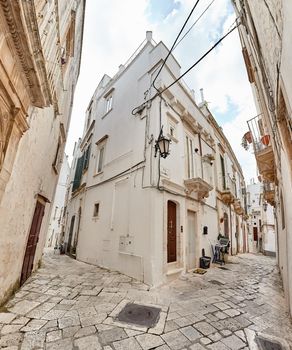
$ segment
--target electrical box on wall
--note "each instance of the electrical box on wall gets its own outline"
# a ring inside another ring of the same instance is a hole
[[[134,237],[129,235],[125,236],[120,236],[119,241],[119,252],[131,254],[135,253],[134,252]]]
[[[209,227],[205,226],[203,228],[203,234],[206,235],[208,234],[208,228]]]

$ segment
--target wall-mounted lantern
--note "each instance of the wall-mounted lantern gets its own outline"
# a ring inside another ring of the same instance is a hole
[[[263,209],[266,213],[267,209],[267,205],[268,206],[267,202],[264,202],[263,205]]]
[[[158,150],[159,152],[159,153],[162,158],[166,158],[169,154],[169,147],[171,140],[166,138],[163,134],[163,128],[161,127],[160,133],[158,138],[155,142],[155,158],[157,155]]]

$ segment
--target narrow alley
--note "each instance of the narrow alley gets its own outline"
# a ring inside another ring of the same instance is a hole
[[[285,308],[284,296],[275,259],[261,255],[245,254],[230,258],[225,266],[215,265],[203,275],[189,273],[161,287],[151,289],[146,285],[122,274],[79,262],[68,257],[47,252],[44,257],[42,267],[33,274],[9,302],[0,311],[0,348],[13,350],[40,349],[74,349],[133,350],[144,349],[176,350],[183,349],[195,350],[212,349],[256,349],[253,338],[255,334],[262,334],[270,340],[280,339],[275,347],[262,347],[266,349],[288,349],[292,344],[292,326]],[[147,318],[140,309],[136,314],[136,325],[120,320],[122,308],[130,304],[148,306],[159,311],[159,315],[151,325],[147,325]]]

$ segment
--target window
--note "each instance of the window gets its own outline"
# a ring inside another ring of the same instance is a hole
[[[99,203],[95,203],[94,206],[93,217],[98,217],[99,215]]]
[[[167,112],[167,117],[168,115],[167,122],[167,126],[168,130],[167,135],[172,141],[177,142],[178,142],[177,137],[177,126],[178,122],[171,114]]]
[[[57,207],[56,205],[53,218],[55,220],[57,216],[58,205]]]
[[[89,145],[85,151],[84,154],[84,159],[83,170],[87,170],[89,165],[90,157],[90,153],[91,145]]]
[[[78,158],[76,167],[75,174],[73,182],[72,191],[73,192],[80,187],[82,175],[84,160],[84,153],[82,156]]]
[[[66,38],[66,42],[65,51],[66,55],[65,57],[66,63],[68,62],[69,58],[74,56],[74,48],[75,30],[75,19],[76,15],[74,11],[71,11],[71,19],[69,28],[67,32]]]
[[[186,137],[186,141],[187,165],[187,174],[188,178],[190,178],[194,177],[194,169],[193,152],[193,142],[187,135]]]
[[[113,95],[112,94],[107,97],[106,98],[106,106],[105,113],[108,113],[112,108],[113,99]]]
[[[285,227],[285,216],[284,205],[283,196],[281,193],[280,198],[280,202],[281,216],[282,228],[284,231]]]
[[[87,130],[90,125],[91,121],[92,111],[92,100],[88,108],[87,115],[86,130]]]
[[[170,129],[170,136],[174,137],[175,135],[174,130],[175,130],[173,126],[171,124]]]
[[[222,184],[224,191],[226,188],[226,183],[225,168],[224,159],[222,155],[220,155],[221,170],[222,174]]]
[[[104,135],[103,137],[96,142],[97,147],[95,173],[96,174],[98,174],[102,172],[104,167],[105,159],[105,154],[106,144],[108,137],[108,135]]]
[[[60,168],[61,168],[63,152],[63,145],[60,137],[59,139],[56,151],[54,160],[52,164],[52,166],[56,174],[59,174]]]
[[[104,158],[104,151],[105,147],[103,146],[102,145],[99,149],[99,152],[97,166],[97,173],[100,173],[101,172],[103,168]]]

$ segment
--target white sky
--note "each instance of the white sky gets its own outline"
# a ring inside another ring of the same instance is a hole
[[[170,48],[176,36],[194,4],[196,0],[87,0],[81,69],[80,75],[75,94],[73,111],[66,150],[70,160],[72,155],[74,144],[82,134],[86,108],[97,85],[105,73],[112,76],[117,72],[119,65],[127,60],[145,38],[146,30],[152,30],[154,39],[157,43],[161,40]],[[256,177],[256,167],[254,157],[250,151],[245,151],[241,145],[241,139],[247,128],[246,120],[251,119],[256,113],[250,86],[242,59],[241,48],[237,31],[234,32],[184,78],[190,88],[194,89],[199,100],[199,89],[204,88],[205,99],[210,102],[209,107],[229,140],[245,174],[247,185],[251,177]],[[215,0],[207,12],[175,50],[174,55],[182,66],[182,72],[190,66],[222,36],[222,32],[226,32],[235,19],[230,0]],[[195,20],[212,0],[202,0],[188,23],[187,29],[193,24]]]

